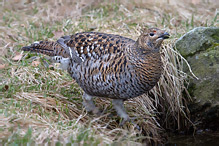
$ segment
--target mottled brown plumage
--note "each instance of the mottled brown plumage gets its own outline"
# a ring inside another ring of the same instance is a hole
[[[72,77],[80,86],[84,91],[83,97],[84,101],[83,103],[87,111],[91,111],[98,114],[98,108],[95,107],[92,98],[93,96],[111,98],[113,99],[113,104],[119,116],[125,119],[123,123],[129,119],[129,117],[126,113],[123,104],[125,100],[139,96],[147,92],[157,84],[162,72],[162,64],[160,56],[159,49],[163,40],[169,37],[169,34],[157,28],[150,28],[152,29],[144,30],[143,32],[137,40],[137,41],[117,35],[108,34],[96,32],[87,32],[79,33],[69,36],[65,36],[61,38],[56,42],[41,41],[41,42],[32,44],[31,46],[23,47],[23,51],[32,51],[42,53],[53,57],[53,60],[62,64],[63,68],[67,70]]]

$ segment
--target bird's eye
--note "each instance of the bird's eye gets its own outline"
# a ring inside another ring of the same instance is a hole
[[[154,33],[151,33],[148,35],[153,36],[154,36]]]

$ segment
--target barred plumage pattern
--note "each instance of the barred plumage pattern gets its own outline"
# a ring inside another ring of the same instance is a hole
[[[98,112],[97,108],[93,105],[92,96],[112,98],[115,109],[120,117],[124,118],[124,122],[130,119],[126,113],[123,106],[123,101],[132,98],[136,97],[145,93],[155,86],[161,76],[162,70],[162,64],[159,49],[163,40],[169,37],[169,34],[162,30],[155,28],[153,28],[143,31],[137,41],[117,35],[94,32],[86,32],[74,34],[75,35],[61,37],[57,42],[43,41],[21,48],[25,51],[30,51],[37,52],[51,56],[52,56],[55,61],[61,63],[67,70],[71,76],[80,86],[84,91],[83,99],[84,99],[83,104],[88,111]]]

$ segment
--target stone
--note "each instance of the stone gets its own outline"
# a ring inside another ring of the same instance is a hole
[[[201,119],[205,122],[205,126],[207,122],[208,124],[210,118],[208,113],[211,113],[211,117],[215,117],[215,123],[219,118],[219,28],[215,27],[197,27],[187,33],[180,38],[176,42],[176,46],[177,50],[181,53],[183,57],[185,57],[190,65],[193,72],[199,79],[199,80],[194,79],[190,79],[189,87],[188,89],[193,99],[196,99],[196,103],[200,104],[193,104],[201,107],[196,107],[196,109],[202,108],[202,115]],[[185,67],[184,71],[189,74],[190,74],[189,70]],[[205,107],[206,103],[210,103],[210,106]],[[213,113],[210,111],[216,111]],[[215,125],[219,125],[216,122]]]

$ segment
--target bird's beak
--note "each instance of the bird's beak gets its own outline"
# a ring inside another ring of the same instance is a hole
[[[164,32],[163,34],[158,37],[158,38],[167,39],[168,39],[170,35],[168,34],[170,33]]]

